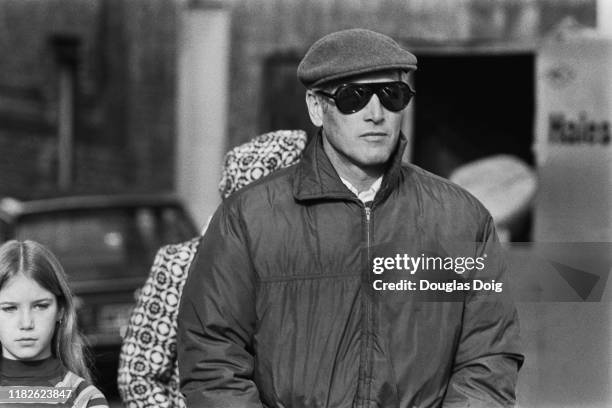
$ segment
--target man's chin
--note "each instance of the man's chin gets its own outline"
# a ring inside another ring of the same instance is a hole
[[[361,158],[360,165],[364,167],[377,167],[384,166],[389,160],[391,155],[386,152],[379,152],[381,153],[367,155]]]

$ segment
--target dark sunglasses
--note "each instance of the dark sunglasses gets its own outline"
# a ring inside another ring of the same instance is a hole
[[[376,94],[382,105],[388,110],[394,112],[398,112],[406,107],[415,93],[405,82],[397,81],[392,82],[360,83],[350,83],[339,86],[333,94],[320,90],[314,91],[333,100],[336,106],[341,113],[346,114],[354,113],[364,108],[369,102],[373,94]]]

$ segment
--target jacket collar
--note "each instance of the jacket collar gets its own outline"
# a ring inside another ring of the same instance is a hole
[[[331,162],[323,149],[322,133],[320,129],[317,134],[307,146],[296,169],[296,175],[293,185],[293,193],[296,200],[341,199],[358,200],[342,182]],[[398,144],[390,159],[390,165],[383,177],[382,183],[374,201],[377,202],[385,199],[398,184],[401,176],[401,164],[402,156],[407,144],[405,136],[400,132]]]

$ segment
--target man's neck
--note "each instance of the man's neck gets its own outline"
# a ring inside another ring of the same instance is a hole
[[[340,177],[346,180],[360,192],[363,191],[368,190],[376,180],[382,176],[384,172],[384,166],[361,167],[354,163],[334,149],[325,137],[323,137],[323,148],[333,166]]]

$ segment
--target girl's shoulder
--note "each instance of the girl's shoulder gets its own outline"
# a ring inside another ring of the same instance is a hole
[[[66,403],[66,406],[73,408],[108,408],[108,403],[101,391],[88,381],[74,373],[68,370],[61,382],[56,385],[56,387],[64,387],[71,390],[70,397]]]

